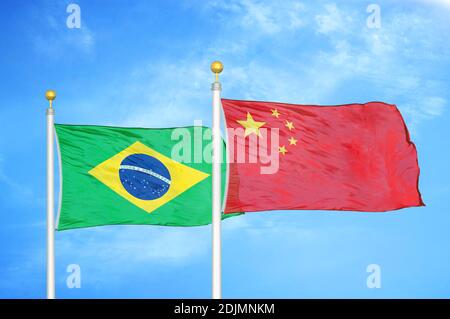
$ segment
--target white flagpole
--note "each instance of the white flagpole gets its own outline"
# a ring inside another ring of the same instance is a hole
[[[222,299],[221,271],[221,217],[222,213],[221,208],[221,172],[222,150],[222,143],[220,127],[221,101],[221,84],[219,81],[219,74],[223,69],[222,62],[216,61],[211,64],[211,70],[216,76],[215,81],[212,85],[213,99],[213,123],[212,121],[213,148],[212,159],[213,157],[212,180],[212,264],[212,299]]]
[[[52,106],[52,102],[56,97],[56,92],[52,90],[48,90],[45,95],[47,100],[50,102],[46,112],[47,124],[47,299],[55,299],[55,269],[54,246],[54,168],[54,116],[55,112]]]

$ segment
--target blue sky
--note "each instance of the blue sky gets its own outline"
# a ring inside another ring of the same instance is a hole
[[[158,127],[192,125],[195,118],[211,124],[210,62],[216,59],[223,61],[225,68],[222,76],[223,96],[228,98],[279,101],[303,104],[339,104],[377,100],[397,104],[405,119],[418,150],[421,172],[420,187],[426,206],[381,214],[315,211],[251,213],[223,222],[223,295],[227,298],[267,297],[282,298],[352,297],[371,298],[450,297],[450,266],[449,159],[450,40],[450,0],[397,1],[266,1],[246,0],[218,1],[83,1],[2,1],[0,5],[0,89],[2,100],[0,107],[0,213],[0,298],[45,298],[45,89],[57,90],[56,121],[60,123]],[[178,228],[147,226],[113,226],[56,233],[56,291],[59,298],[170,298],[210,298],[210,227]],[[80,264],[82,275],[81,289],[69,289],[66,285],[66,267],[70,264]],[[68,29],[66,7],[73,2],[81,7],[81,29]],[[377,263],[381,268],[381,289],[368,289],[366,266]],[[381,7],[381,29],[368,28],[366,7],[373,2]]]

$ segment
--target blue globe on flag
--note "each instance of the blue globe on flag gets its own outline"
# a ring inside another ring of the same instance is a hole
[[[126,157],[121,163],[119,170],[119,175],[121,183],[128,193],[137,198],[143,200],[154,200],[160,198],[169,190],[171,182],[171,177],[169,171],[163,163],[154,157],[144,154],[133,154]]]

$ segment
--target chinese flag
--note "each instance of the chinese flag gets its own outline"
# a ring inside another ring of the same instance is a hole
[[[378,102],[332,106],[296,105],[281,103],[244,101],[221,99],[228,130],[228,142],[229,156],[229,174],[227,195],[225,209],[225,213],[276,210],[333,210],[379,212],[424,205],[418,187],[419,170],[416,149],[410,138],[407,128],[399,111],[396,106]],[[257,149],[253,143],[257,140]],[[270,163],[273,169],[267,169]],[[264,174],[262,168],[267,170]]]

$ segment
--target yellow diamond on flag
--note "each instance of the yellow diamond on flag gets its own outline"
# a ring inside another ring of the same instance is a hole
[[[137,141],[128,147],[92,169],[89,173],[105,185],[121,196],[148,213],[150,213],[178,196],[196,184],[207,178],[209,174],[203,172],[190,167],[176,161]]]

